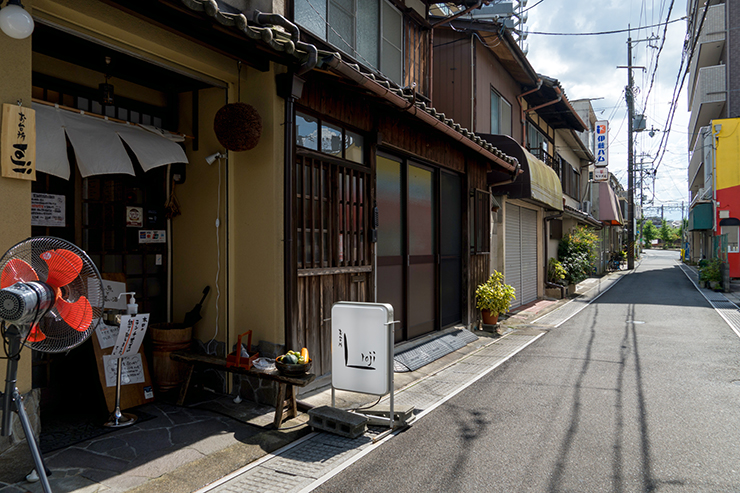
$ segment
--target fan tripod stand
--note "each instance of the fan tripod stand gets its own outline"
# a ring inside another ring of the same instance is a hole
[[[6,331],[5,335],[9,341],[9,355],[7,365],[5,392],[3,398],[2,436],[11,436],[12,432],[11,423],[11,412],[13,403],[19,416],[34,463],[36,470],[45,493],[51,493],[51,488],[46,473],[46,469],[27,414],[20,393],[16,387],[18,363],[21,345],[21,335],[18,328],[12,325]]]

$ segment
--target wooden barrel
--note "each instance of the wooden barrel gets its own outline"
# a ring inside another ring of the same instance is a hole
[[[174,351],[190,349],[192,342],[192,327],[186,327],[182,324],[174,323],[168,324],[153,324],[150,329],[152,344],[152,374],[155,386],[160,391],[170,390],[180,385],[186,379],[188,365],[172,360],[169,355]]]

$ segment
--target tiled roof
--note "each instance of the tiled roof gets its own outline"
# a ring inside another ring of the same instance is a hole
[[[416,115],[429,122],[427,115],[457,133],[460,141],[487,157],[517,172],[520,165],[515,158],[507,155],[468,129],[463,127],[434,108],[421,101],[417,101],[413,93],[378,75],[362,69],[358,64],[344,62],[339,53],[329,52],[321,52],[313,45],[300,41],[300,32],[297,26],[278,14],[267,14],[256,11],[250,14],[250,18],[244,13],[235,11],[231,12],[219,7],[217,0],[181,0],[184,5],[195,11],[204,12],[221,24],[237,29],[252,39],[266,43],[274,50],[293,57],[302,64],[299,72],[305,72],[323,64],[348,67],[360,77],[385,89],[389,94],[406,101],[409,108],[413,108]]]

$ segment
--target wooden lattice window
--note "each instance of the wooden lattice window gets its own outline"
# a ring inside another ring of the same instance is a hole
[[[312,154],[299,153],[295,168],[295,212],[297,259],[298,269],[319,269],[370,266],[369,218],[369,170],[349,163],[334,162]]]

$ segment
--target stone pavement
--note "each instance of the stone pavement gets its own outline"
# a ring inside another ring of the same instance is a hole
[[[312,433],[306,424],[308,417],[303,413],[286,423],[280,431],[271,427],[274,409],[249,402],[234,403],[231,396],[212,396],[182,408],[162,401],[135,409],[154,418],[44,455],[46,464],[53,472],[49,479],[54,492],[89,492],[132,493],[155,492],[188,492],[218,488],[228,492],[230,487],[220,479],[234,474],[233,480],[238,482],[241,469],[256,464],[248,474],[262,474],[282,469],[292,462],[275,451],[297,447],[292,453],[300,455],[300,444],[317,435],[325,435],[321,440],[337,441],[338,437],[328,437],[324,434]],[[563,300],[543,299],[519,308],[500,324],[499,331],[505,336],[476,330],[478,340],[415,371],[395,374],[396,406],[410,404],[416,408],[417,416],[430,411],[439,403],[491,370],[548,330],[539,321],[549,317],[552,324],[557,312],[569,317],[627,272],[617,272],[603,278],[589,279],[578,285],[576,298]],[[342,408],[360,407],[375,402],[376,396],[336,391],[336,406]],[[303,407],[331,404],[331,390],[326,386],[298,394]],[[40,483],[3,484],[0,480],[0,492],[42,492]],[[361,447],[371,447],[373,439],[344,444],[347,456],[363,452]],[[318,468],[307,473],[301,484],[306,485],[329,473],[329,469]],[[337,443],[328,445],[338,451]],[[304,450],[316,450],[305,444]]]

